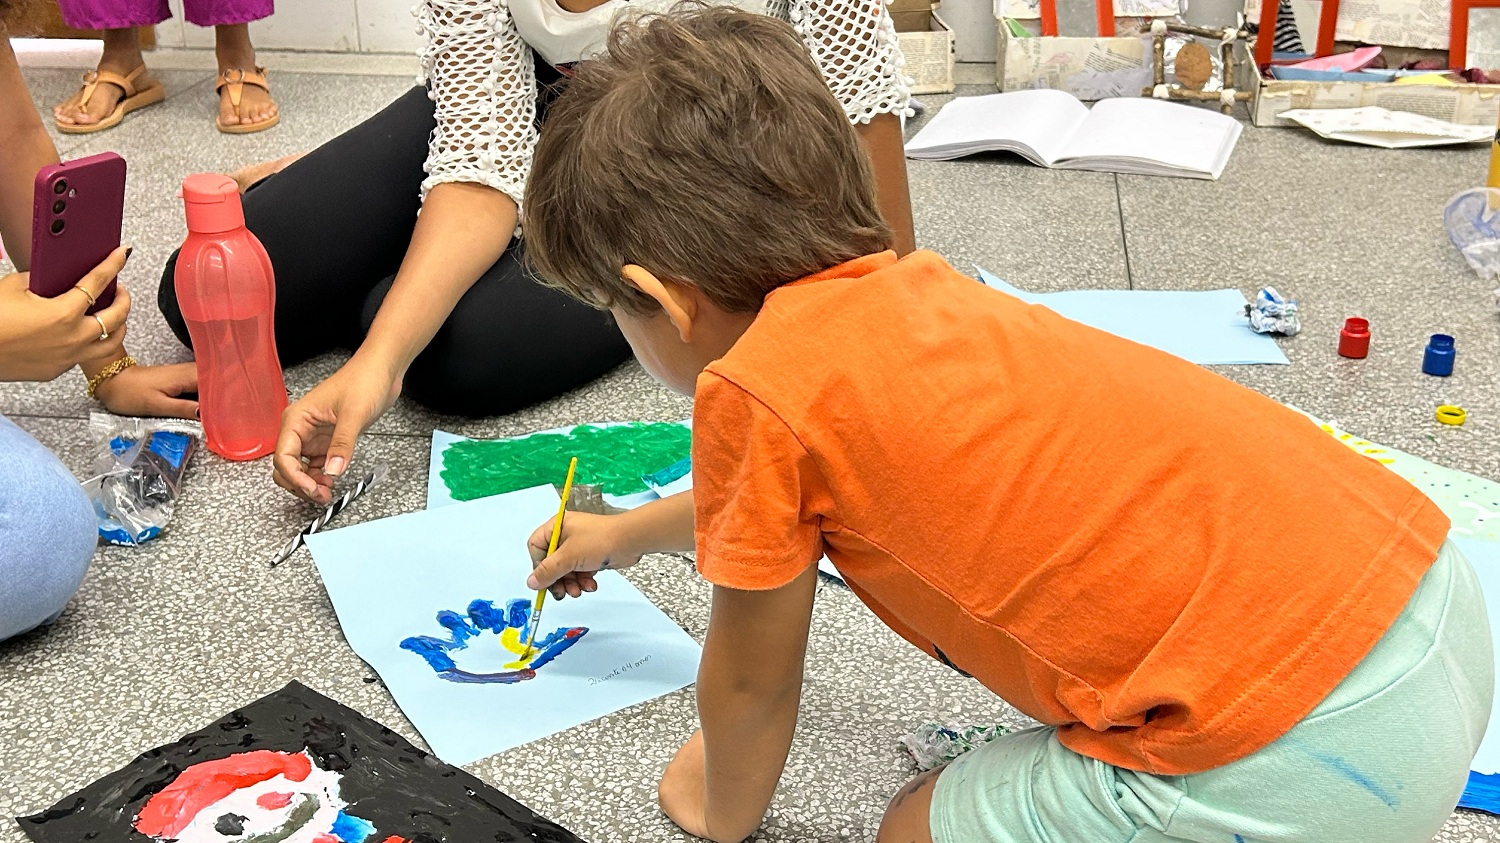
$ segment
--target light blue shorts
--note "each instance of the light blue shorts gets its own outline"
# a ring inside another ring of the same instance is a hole
[[[0,641],[54,620],[77,590],[93,557],[99,529],[92,505],[75,478],[48,449],[4,417],[0,415]]]
[[[1280,739],[1249,756],[1219,768],[1187,776],[1160,776],[1116,767],[1066,749],[1051,728],[1037,728],[1005,736],[954,761],[938,778],[929,815],[935,843],[1255,843],[1427,843],[1452,812],[1487,724],[1494,684],[1494,665],[1486,611],[1474,569],[1452,543],[1447,543],[1402,613],[1370,653],[1320,705]],[[1246,634],[1253,635],[1256,623],[1275,623],[1275,618],[1247,619]]]

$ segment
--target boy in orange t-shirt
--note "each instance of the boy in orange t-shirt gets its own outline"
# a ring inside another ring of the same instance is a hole
[[[716,587],[697,689],[701,728],[665,770],[659,791],[662,809],[692,835],[735,842],[754,832],[771,799],[793,738],[818,560],[826,551],[860,599],[905,639],[999,694],[1044,726],[1004,737],[910,783],[889,804],[880,841],[1113,843],[1274,841],[1408,843],[1428,840],[1454,807],[1488,716],[1494,674],[1485,615],[1472,568],[1445,540],[1448,519],[1416,489],[1277,403],[1170,355],[1091,329],[977,284],[929,252],[897,259],[877,209],[865,154],[791,28],[766,18],[722,8],[683,11],[618,28],[602,56],[582,66],[548,116],[525,201],[529,251],[545,279],[614,314],[641,363],[666,386],[694,396],[693,491],[616,516],[569,515],[558,552],[540,562],[529,584],[576,596],[593,588],[593,571],[633,564],[646,552],[696,549],[699,572]],[[542,557],[550,523],[531,539]]]

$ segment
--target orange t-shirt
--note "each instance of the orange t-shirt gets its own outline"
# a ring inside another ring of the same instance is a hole
[[[786,585],[827,552],[856,594],[887,624],[922,650],[970,674],[1027,715],[1060,727],[1061,742],[1080,753],[1123,767],[1175,775],[1219,767],[1274,741],[1313,709],[1366,654],[1400,612],[1446,537],[1448,518],[1411,484],[1333,439],[1296,412],[1194,364],[1058,316],[963,277],[933,253],[919,252],[897,262],[892,252],[866,256],[773,291],[748,331],[697,379],[693,450],[698,568],[711,583],[741,590]]]

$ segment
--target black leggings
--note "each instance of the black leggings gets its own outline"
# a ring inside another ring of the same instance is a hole
[[[423,87],[409,91],[379,113],[248,190],[243,199],[247,225],[266,247],[276,275],[276,336],[281,362],[288,367],[337,348],[355,348],[367,333],[403,259],[416,223],[434,107]],[[534,282],[525,265],[524,241],[513,240],[502,257],[466,292],[427,348],[415,359],[404,382],[406,394],[437,412],[484,417],[513,412],[587,383],[628,359],[631,351],[609,316]],[[172,283],[177,258],[175,251],[167,264],[159,290],[159,307],[180,341],[190,343]]]

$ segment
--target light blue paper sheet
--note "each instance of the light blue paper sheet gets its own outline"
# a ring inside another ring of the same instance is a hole
[[[1500,757],[1500,695],[1491,708],[1489,728],[1472,763],[1469,783],[1459,805],[1493,813],[1500,813]],[[1468,537],[1451,536],[1476,569],[1488,611],[1492,639],[1496,652],[1500,654],[1500,543]]]
[[[400,707],[440,759],[456,765],[464,765],[685,687],[695,681],[701,647],[617,572],[600,572],[598,591],[581,600],[546,601],[538,639],[557,629],[588,628],[576,642],[536,670],[534,678],[509,684],[467,684],[442,678],[421,654],[400,648],[404,639],[423,635],[439,639],[454,637],[436,618],[445,609],[464,616],[472,600],[484,599],[503,607],[508,600],[535,597],[523,584],[532,566],[524,545],[532,529],[557,513],[557,491],[544,486],[370,522],[310,536],[309,545],[350,646],[378,672]],[[461,671],[489,675],[501,674],[511,656],[493,632],[485,631],[448,653]]]
[[[1229,289],[1208,291],[1083,290],[1039,294],[1022,291],[982,269],[978,270],[983,283],[1030,303],[1044,306],[1065,317],[1203,365],[1220,364],[1286,364],[1290,362],[1271,337],[1251,330],[1243,311],[1247,302],[1239,291]]]

